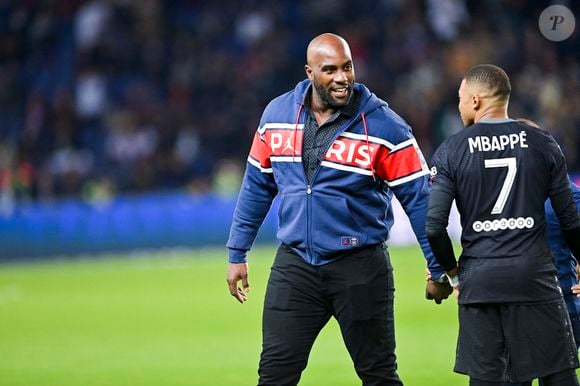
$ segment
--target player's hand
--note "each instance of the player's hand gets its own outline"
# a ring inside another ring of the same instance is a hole
[[[227,281],[230,293],[233,297],[237,299],[240,303],[244,303],[247,299],[247,294],[250,290],[250,286],[248,280],[248,263],[230,263],[229,266],[227,276]],[[242,289],[237,285],[240,280],[242,283]]]
[[[451,270],[452,271],[447,271],[446,274],[451,277],[457,276],[458,274],[458,268],[456,265],[456,267]]]
[[[434,300],[436,304],[441,304],[443,300],[448,298],[453,291],[453,287],[447,283],[439,283],[430,279],[427,280],[425,297],[429,300]]]
[[[453,293],[456,300],[458,303],[460,290],[459,286],[455,286],[454,288],[453,286]],[[457,276],[458,274],[458,267],[455,267],[453,270],[446,272],[447,275],[453,277]]]
[[[571,287],[571,289],[572,293],[576,295],[578,297],[580,297],[580,284],[575,284],[575,285]]]
[[[430,300],[434,300],[436,304],[441,304],[443,300],[448,298],[453,291],[453,289],[448,282],[443,283],[439,283],[432,280],[432,276],[430,271],[426,268],[426,281],[427,279],[425,295],[426,299]]]

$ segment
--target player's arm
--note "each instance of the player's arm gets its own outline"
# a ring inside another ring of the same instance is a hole
[[[433,158],[434,169],[433,170],[431,191],[429,201],[426,219],[426,230],[427,238],[436,259],[442,268],[454,282],[451,284],[456,284],[457,266],[457,261],[454,252],[452,243],[447,231],[448,222],[451,209],[455,194],[455,187],[453,181],[450,176],[447,150],[445,146],[441,146],[436,152]]]
[[[230,294],[241,303],[246,301],[250,286],[248,280],[248,265],[246,259],[247,252],[251,247],[262,223],[267,214],[273,200],[277,193],[277,187],[274,180],[270,158],[270,150],[268,145],[257,131],[249,155],[233,218],[228,241],[226,245],[229,251],[229,266],[226,280],[229,288]],[[242,288],[237,285],[241,280]]]
[[[455,273],[457,266],[457,261],[454,252],[451,240],[447,232],[448,220],[454,197],[447,192],[439,189],[434,186],[431,191],[427,215],[426,228],[427,237],[436,259],[443,269],[449,274]]]

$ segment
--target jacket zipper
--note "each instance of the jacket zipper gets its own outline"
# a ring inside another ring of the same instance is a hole
[[[309,183],[305,172],[304,177],[307,183],[306,191],[307,199],[307,227],[306,231],[307,239],[307,254],[311,264],[313,259],[312,230],[312,186],[317,177],[321,167],[320,163],[313,177],[311,182]],[[338,130],[330,144],[332,145],[336,139],[352,125],[357,121],[360,115],[355,115],[354,118],[347,122],[344,127]]]
[[[309,263],[312,263],[313,258],[312,233],[312,220],[311,222],[312,216],[312,192],[311,185],[307,183],[306,195],[307,193],[307,215],[306,213],[307,221],[307,227],[306,231],[307,237],[307,254],[309,259]]]

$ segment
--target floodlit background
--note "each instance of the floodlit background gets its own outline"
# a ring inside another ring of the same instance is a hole
[[[0,0],[0,263],[0,385],[254,385],[260,342],[260,312],[264,287],[274,251],[276,219],[274,207],[258,238],[259,249],[251,255],[252,302],[241,307],[229,297],[225,283],[227,234],[249,146],[263,108],[270,99],[290,89],[304,77],[305,48],[311,39],[322,32],[336,32],[350,41],[358,81],[364,83],[410,123],[427,160],[444,138],[461,129],[457,107],[457,89],[463,72],[477,63],[494,63],[507,70],[513,85],[510,116],[532,118],[559,140],[575,180],[580,180],[580,41],[577,28],[569,38],[555,43],[542,35],[537,22],[542,11],[553,3],[567,6],[578,20],[579,1],[345,0],[292,1],[114,0]],[[436,306],[423,300],[423,262],[405,218],[396,206],[397,221],[390,241],[397,279],[397,332],[401,374],[408,385],[466,385],[466,379],[452,374],[456,327],[454,302]],[[358,384],[335,325],[331,324],[315,347],[303,385],[351,385]],[[451,229],[456,238],[459,230],[455,217]]]

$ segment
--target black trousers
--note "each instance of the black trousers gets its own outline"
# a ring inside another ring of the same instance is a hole
[[[313,266],[307,263],[283,244],[278,250],[267,285],[263,315],[263,345],[259,368],[259,386],[274,385],[297,385],[302,372],[305,368],[315,339],[331,317],[335,317],[339,324],[344,342],[353,361],[357,373],[365,386],[401,386],[402,382],[397,375],[393,310],[394,291],[392,269],[388,255],[382,246],[365,248],[324,266]]]

